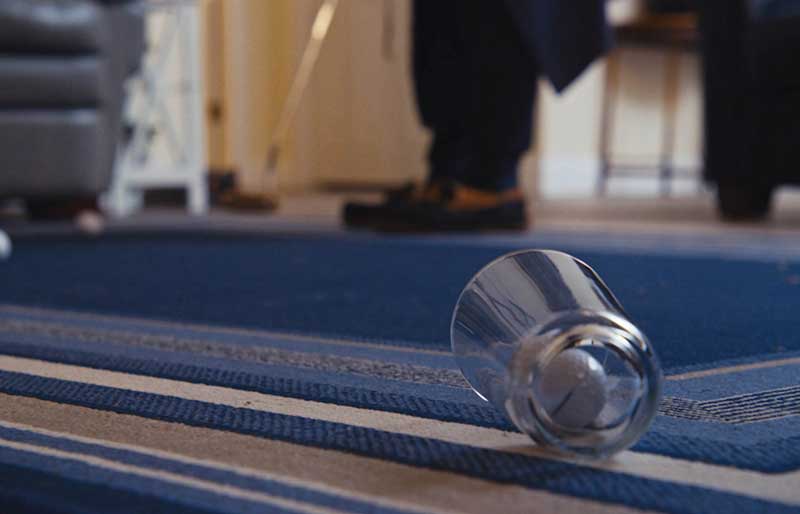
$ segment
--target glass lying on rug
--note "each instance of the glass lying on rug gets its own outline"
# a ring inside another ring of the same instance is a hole
[[[518,428],[544,447],[575,457],[600,458],[609,456],[634,444],[648,428],[657,410],[661,389],[662,373],[652,347],[641,331],[628,320],[621,305],[590,266],[571,256],[557,251],[532,250],[509,254],[490,263],[471,280],[463,291],[454,310],[451,327],[452,349],[465,377],[476,392],[506,414]]]

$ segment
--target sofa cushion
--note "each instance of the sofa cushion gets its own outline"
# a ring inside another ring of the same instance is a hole
[[[94,56],[78,57],[9,56],[0,55],[0,108],[79,107],[88,107],[100,105],[106,100],[104,96],[111,88],[103,82],[110,80],[109,75],[104,69],[105,62]]]
[[[0,196],[75,195],[95,194],[107,190],[115,149],[115,139],[108,129],[108,118],[103,111],[88,109],[79,110],[35,111],[0,111]]]
[[[108,24],[102,22],[106,12],[102,6],[89,0],[1,0],[0,5],[0,52],[36,52],[67,54],[93,52],[103,47],[110,37]]]

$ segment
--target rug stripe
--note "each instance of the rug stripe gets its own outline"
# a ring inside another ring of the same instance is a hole
[[[384,385],[379,390],[337,386],[271,376],[256,365],[257,375],[223,366],[199,367],[169,362],[175,358],[150,354],[151,361],[127,360],[119,357],[88,355],[76,350],[62,350],[54,354],[35,346],[5,344],[2,353],[96,368],[256,392],[290,398],[403,414],[437,420],[497,429],[504,431],[517,431],[499,412],[484,402],[475,405],[476,399],[468,392],[472,401],[441,401],[424,396],[411,396],[396,392]],[[792,440],[777,440],[766,445],[751,444],[740,448],[727,441],[701,440],[697,436],[685,437],[675,434],[665,436],[652,429],[635,447],[636,451],[685,460],[690,460],[772,473],[778,473],[796,469],[800,456],[797,449],[792,449]],[[697,402],[689,402],[695,408],[675,408],[688,403],[684,400],[665,398],[661,407],[661,414],[692,420],[724,421],[700,409]],[[769,459],[762,458],[766,454],[772,455]]]
[[[514,428],[497,411],[481,401],[479,406],[470,393],[471,402],[443,402],[419,396],[408,396],[380,386],[379,391],[312,383],[263,375],[264,370],[258,368],[259,374],[254,375],[223,367],[199,368],[182,364],[169,364],[170,359],[162,356],[155,361],[128,361],[90,355],[86,358],[81,352],[64,350],[54,355],[47,355],[41,348],[6,344],[3,351],[7,353],[100,368],[213,385],[354,407],[392,412],[445,421],[509,430]],[[737,446],[727,441],[705,440],[699,445],[697,437],[663,436],[654,430],[648,433],[636,446],[637,451],[687,460],[696,460],[709,463],[772,473],[778,473],[797,469],[800,454],[793,446],[793,440],[781,440],[765,445]],[[663,413],[684,418],[686,413],[677,412],[666,400]],[[764,460],[765,451],[773,457]]]
[[[13,320],[25,319],[63,327],[82,327],[87,334],[98,330],[98,325],[118,333],[127,331],[130,336],[148,332],[170,336],[178,335],[199,342],[220,340],[215,336],[225,336],[224,344],[244,344],[242,341],[250,341],[249,345],[266,346],[306,351],[330,352],[330,345],[346,347],[352,352],[362,347],[371,348],[365,355],[372,356],[375,361],[405,355],[405,362],[410,355],[412,362],[419,358],[436,368],[447,367],[456,368],[451,352],[431,350],[424,348],[393,347],[377,341],[317,338],[313,336],[269,332],[257,330],[163,321],[123,316],[88,313],[40,307],[0,304],[0,319]],[[686,380],[758,369],[764,369],[800,363],[800,357],[781,358],[775,355],[763,355],[681,367],[667,371],[667,380]],[[310,341],[310,346],[302,345],[301,341]]]
[[[311,514],[343,514],[342,511],[322,508],[300,502],[279,498],[266,494],[249,491],[226,485],[184,476],[159,470],[148,469],[97,457],[0,439],[0,461],[10,466],[31,468],[43,472],[60,475],[71,480],[87,482],[97,478],[100,471],[110,472],[118,477],[109,479],[116,487],[140,493],[144,491],[163,490],[165,485],[169,485],[170,494],[178,497],[179,501],[196,502],[196,491],[208,493],[214,496],[204,498],[202,504],[215,506],[215,510],[223,509],[232,513],[253,510],[247,504],[256,503],[286,512],[301,512]],[[194,494],[181,494],[183,488],[192,489]],[[13,450],[3,455],[2,449]],[[150,479],[146,481],[135,480],[136,478]],[[29,454],[27,459],[21,453]],[[75,462],[84,466],[74,466]],[[241,502],[231,502],[230,498]]]
[[[316,376],[305,376],[301,373],[278,373],[266,366],[229,367],[218,363],[193,363],[191,359],[153,353],[145,359],[108,354],[87,353],[77,348],[51,348],[41,345],[0,342],[0,354],[10,356],[92,368],[238,389],[285,397],[406,414],[444,421],[450,421],[509,430],[514,428],[506,418],[470,390],[433,390],[433,386],[394,386],[390,383],[342,380],[341,384],[323,380]]]
[[[54,321],[65,326],[79,326],[90,332],[100,326],[104,326],[113,331],[128,330],[138,334],[149,331],[157,334],[180,335],[201,340],[207,339],[214,340],[216,336],[225,336],[225,343],[235,343],[235,336],[257,345],[278,346],[297,350],[297,346],[305,348],[301,343],[307,340],[314,351],[329,352],[332,345],[348,349],[349,353],[362,347],[370,349],[368,355],[374,355],[375,361],[409,354],[413,358],[430,356],[436,367],[446,366],[447,361],[454,365],[451,352],[421,348],[396,347],[377,341],[322,338],[311,336],[207,325],[172,322],[125,316],[89,313],[50,308],[0,304],[0,319],[15,320],[21,318],[48,323]],[[800,363],[800,357],[781,358],[775,355],[764,355],[733,359],[676,368],[667,370],[667,380],[685,380],[758,369],[764,369]]]
[[[487,481],[447,472],[422,468],[314,447],[230,432],[192,426],[22,397],[16,397],[0,394],[1,416],[37,427],[51,427],[55,432],[40,428],[36,430],[107,446],[143,452],[178,460],[185,459],[208,466],[219,466],[250,476],[273,478],[323,491],[344,494],[383,506],[406,508],[413,504],[428,511],[479,514],[487,512],[521,513],[530,512],[533,506],[544,512],[615,514],[631,514],[639,511],[623,505],[609,505],[514,485]]]
[[[179,380],[251,390],[265,393],[363,408],[373,408],[443,420],[474,424],[507,430],[514,430],[509,422],[469,390],[455,391],[451,388],[428,387],[440,379],[442,371],[419,367],[409,371],[408,380],[418,376],[425,382],[425,375],[430,372],[428,384],[407,384],[399,388],[391,383],[398,378],[398,368],[388,365],[375,375],[387,374],[383,379],[372,381],[346,376],[350,370],[346,366],[337,374],[325,373],[321,376],[302,369],[277,367],[266,364],[199,358],[195,355],[186,356],[158,350],[133,350],[107,343],[103,345],[70,341],[52,341],[23,333],[12,343],[0,341],[0,352],[8,355]],[[796,403],[789,406],[790,397],[778,398],[784,393],[776,391],[752,394],[757,399],[785,408],[778,412],[764,408],[765,416],[751,416],[742,422],[775,419],[797,414]],[[666,397],[660,413],[690,419],[704,419],[696,414],[676,412],[674,403],[684,401]],[[737,396],[729,399],[692,403],[698,410],[711,410],[714,405],[724,406],[738,400]],[[735,407],[740,410],[759,405],[749,401]],[[708,420],[725,421],[709,414]],[[377,371],[381,369],[380,363],[374,362]],[[784,359],[774,365],[787,364]],[[729,408],[729,418],[735,413]],[[777,398],[769,401],[769,395]]]
[[[0,502],[3,514],[106,514],[110,512],[124,514],[148,514],[159,513],[182,514],[217,514],[207,508],[193,507],[164,498],[159,498],[145,493],[141,494],[112,487],[74,480],[69,477],[47,473],[12,464],[13,465],[0,465]],[[17,454],[22,458],[30,457],[26,454]],[[0,454],[9,451],[0,449]]]
[[[354,387],[387,393],[395,393],[411,397],[420,397],[480,405],[486,404],[468,388],[400,381],[391,377],[371,376],[360,374],[349,374],[345,368],[338,372],[321,371],[200,355],[194,353],[147,349],[112,343],[89,343],[76,340],[60,340],[26,334],[11,336],[0,334],[0,352],[11,355],[57,361],[61,361],[93,367],[100,361],[124,357],[141,363],[152,362],[207,369],[217,372],[225,372],[225,376],[232,377],[241,373],[253,376],[265,376],[288,383],[303,382],[338,387]]]
[[[410,395],[423,394],[434,398],[468,400],[482,404],[474,394],[456,369],[439,369],[420,366],[409,366],[371,361],[356,365],[351,361],[328,359],[321,355],[297,355],[304,362],[276,362],[261,358],[266,352],[237,351],[235,347],[218,353],[205,351],[197,352],[159,348],[150,348],[117,342],[101,337],[93,342],[67,338],[63,339],[31,334],[11,334],[0,333],[0,350],[21,355],[38,351],[43,354],[49,353],[59,359],[59,351],[62,357],[76,360],[77,356],[69,356],[73,351],[82,355],[84,359],[112,356],[123,356],[142,361],[170,362],[193,366],[263,374],[288,379],[298,379],[342,386],[358,386],[400,392]]]
[[[345,370],[349,373],[422,383],[440,384],[464,388],[468,386],[456,368],[453,358],[428,358],[425,366],[414,363],[413,354],[407,352],[403,354],[405,362],[394,362],[383,355],[370,355],[371,358],[355,357],[351,351],[344,355],[332,354],[329,347],[326,352],[280,348],[280,341],[273,340],[259,344],[243,344],[229,338],[224,341],[185,333],[169,334],[149,333],[143,330],[130,331],[93,327],[74,327],[63,324],[38,320],[0,319],[0,331],[10,336],[33,335],[60,340],[73,340],[98,344],[120,344],[139,348],[182,352],[241,361],[331,372]]]
[[[366,514],[375,511],[378,505],[373,502],[307,488],[298,483],[291,484],[265,475],[259,476],[220,466],[210,466],[198,460],[179,458],[173,455],[158,454],[135,448],[104,444],[84,438],[81,439],[0,421],[0,441],[33,445],[85,456],[91,456],[119,463],[198,479],[209,483],[226,485],[253,492],[265,493],[269,495],[306,504],[359,514]],[[381,511],[387,514],[397,514],[422,511],[418,509],[400,508],[383,503]]]
[[[694,371],[689,371],[681,373],[676,373],[666,377],[669,380],[680,381],[735,373],[793,365],[800,365],[800,357],[795,357],[782,359],[773,357],[753,358],[748,359],[749,363],[726,366],[719,366],[709,369],[705,365],[702,370]]]
[[[489,429],[421,420],[398,415],[381,414],[353,409],[293,401],[256,394],[134,376],[10,358],[0,358],[0,367],[8,371],[35,373],[57,379],[49,380],[22,375],[7,374],[4,386],[6,391],[86,404],[86,398],[92,398],[91,406],[192,423],[211,423],[222,428],[286,438],[295,442],[337,448],[395,459],[408,459],[416,465],[440,466],[445,460],[458,471],[485,474],[487,465],[496,465],[487,478],[518,481],[532,487],[542,487],[534,478],[541,474],[532,468],[525,477],[518,477],[514,468],[536,466],[557,473],[580,468],[570,464],[542,461],[531,456],[530,446],[524,436]],[[710,485],[722,489],[764,497],[764,484],[754,487],[754,481],[769,482],[769,498],[798,503],[792,483],[783,483],[783,477],[774,477],[663,458],[647,457],[640,471],[660,480],[668,477],[684,483]],[[564,487],[563,492],[580,495],[583,489],[567,481],[561,484],[549,483],[549,487]],[[612,481],[618,474],[595,468],[596,479]],[[128,393],[118,390],[106,390],[116,383],[139,392]],[[303,415],[324,416],[325,421],[302,419]],[[90,386],[61,380],[77,379],[94,384]],[[615,472],[629,472],[617,462]],[[648,480],[626,475],[626,480]],[[213,419],[225,420],[221,425]],[[483,456],[487,450],[493,457]],[[687,487],[670,483],[671,487]]]
[[[59,318],[68,322],[85,321],[95,325],[99,322],[118,324],[128,324],[135,330],[150,330],[187,331],[200,332],[211,335],[238,336],[260,340],[279,340],[298,343],[308,343],[314,345],[323,345],[327,347],[354,348],[371,349],[382,354],[409,354],[439,356],[449,358],[452,354],[447,350],[431,349],[429,345],[405,341],[374,340],[354,337],[346,338],[338,338],[315,335],[199,324],[186,322],[180,323],[137,317],[63,310],[52,308],[0,303],[0,313],[38,318]]]

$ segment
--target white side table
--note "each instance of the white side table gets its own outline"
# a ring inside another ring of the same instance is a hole
[[[201,0],[144,0],[139,7],[146,12],[149,24],[157,15],[161,22],[160,32],[155,39],[149,38],[148,50],[139,73],[127,83],[126,120],[132,128],[131,136],[118,152],[111,189],[104,199],[104,206],[112,216],[127,216],[142,207],[144,191],[151,188],[184,188],[187,192],[187,209],[191,214],[200,215],[208,211],[207,167],[204,116],[203,70],[201,53],[200,18]]]

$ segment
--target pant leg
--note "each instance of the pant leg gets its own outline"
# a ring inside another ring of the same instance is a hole
[[[478,188],[501,190],[516,187],[518,161],[530,145],[537,76],[535,63],[503,2],[495,0],[462,0],[455,2],[416,0],[414,26],[414,73],[418,105],[424,124],[434,133],[429,155],[430,178],[450,177]]]
[[[471,102],[468,89],[470,64],[464,48],[462,34],[464,21],[460,9],[454,8],[453,2],[432,0],[415,0],[413,24],[413,71],[417,105],[423,124],[432,131],[432,140],[428,152],[429,176],[431,180],[446,178],[457,179],[464,176],[472,166],[472,161],[475,157],[471,147],[468,121],[463,111]]]
[[[750,81],[747,48],[747,9],[744,1],[720,0],[704,0],[698,3],[702,36],[704,93],[705,165],[705,177],[714,181],[747,181],[757,169],[754,162],[753,142],[757,136],[754,95],[750,87]]]

